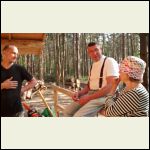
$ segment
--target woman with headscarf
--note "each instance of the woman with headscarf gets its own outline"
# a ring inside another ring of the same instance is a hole
[[[100,112],[102,114],[106,116],[113,117],[121,116],[128,117],[140,117],[149,116],[149,93],[141,83],[143,82],[143,75],[145,71],[146,63],[141,59],[137,57],[133,56],[128,56],[121,62],[119,67],[120,71],[120,75],[119,79],[114,80],[113,83],[113,87],[111,91],[108,95],[105,102],[105,109]],[[121,80],[125,85],[125,88],[117,95],[115,94],[117,87]]]

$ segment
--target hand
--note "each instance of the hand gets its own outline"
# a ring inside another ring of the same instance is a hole
[[[112,81],[112,86],[111,90],[109,94],[113,95],[115,92],[119,83],[120,83],[120,78],[114,78]]]
[[[18,81],[12,81],[13,77],[8,78],[10,79],[5,80],[2,84],[2,89],[16,89],[16,88],[18,85]]]
[[[85,96],[81,97],[78,101],[78,103],[82,106],[86,104],[89,100],[88,96]]]
[[[79,100],[79,93],[77,91],[72,97],[72,98],[75,102]]]
[[[118,86],[118,85],[120,81],[120,77],[118,78],[119,77],[115,78],[114,78],[112,82],[113,87],[114,86]]]
[[[106,116],[106,110],[105,109],[101,109],[99,112],[100,114]]]

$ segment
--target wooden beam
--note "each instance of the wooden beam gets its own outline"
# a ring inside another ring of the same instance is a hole
[[[53,84],[49,87],[53,88],[53,90],[57,90],[55,91],[60,92],[70,97],[72,97],[74,93],[74,92],[64,88],[57,86]]]
[[[10,44],[15,45],[19,47],[25,47],[23,46],[30,47],[40,47],[44,45],[44,42],[43,41],[31,40],[8,40],[2,39],[1,42],[2,46],[4,46]]]
[[[54,101],[54,107],[56,115],[57,116],[59,116],[59,112],[57,107],[58,103],[58,94],[56,90],[54,90],[54,97],[53,95]]]
[[[11,33],[8,34],[8,39],[11,40]]]
[[[53,96],[54,104],[55,112],[58,118],[59,116],[59,111],[62,110],[60,111],[64,110],[64,107],[59,104],[58,103],[58,92],[60,92],[70,97],[72,97],[74,93],[74,92],[71,91],[64,88],[58,86],[54,84],[50,84],[52,85],[50,86],[54,91],[54,98]]]
[[[25,55],[29,54],[40,55],[42,54],[42,48],[33,47],[31,48],[18,48],[19,50],[19,55]]]
[[[11,35],[11,40],[34,40],[43,41],[44,40],[44,36],[47,34],[44,33],[1,33],[1,39],[5,39],[10,40],[9,36]]]
[[[43,41],[47,38],[47,34],[43,34]]]

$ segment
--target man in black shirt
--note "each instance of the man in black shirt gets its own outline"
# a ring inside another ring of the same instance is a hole
[[[24,67],[17,64],[15,64],[18,54],[18,50],[16,46],[12,45],[6,45],[2,51],[1,71],[1,117],[17,117],[22,116],[23,112],[23,110],[21,102],[21,93],[22,93],[34,87],[37,82],[35,78],[27,72],[27,71]],[[26,80],[30,83],[22,88],[22,83],[25,79]]]

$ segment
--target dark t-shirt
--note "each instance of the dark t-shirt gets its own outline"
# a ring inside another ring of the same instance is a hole
[[[1,64],[1,83],[10,78],[11,77],[13,77],[13,79],[11,80],[18,81],[18,85],[16,89],[5,89],[1,90],[1,116],[5,117],[6,116],[10,116],[14,114],[23,110],[21,103],[21,99],[20,95],[22,83],[25,80],[30,81],[33,77],[33,76],[29,74],[25,68],[19,65],[15,64],[8,69],[5,69]]]

